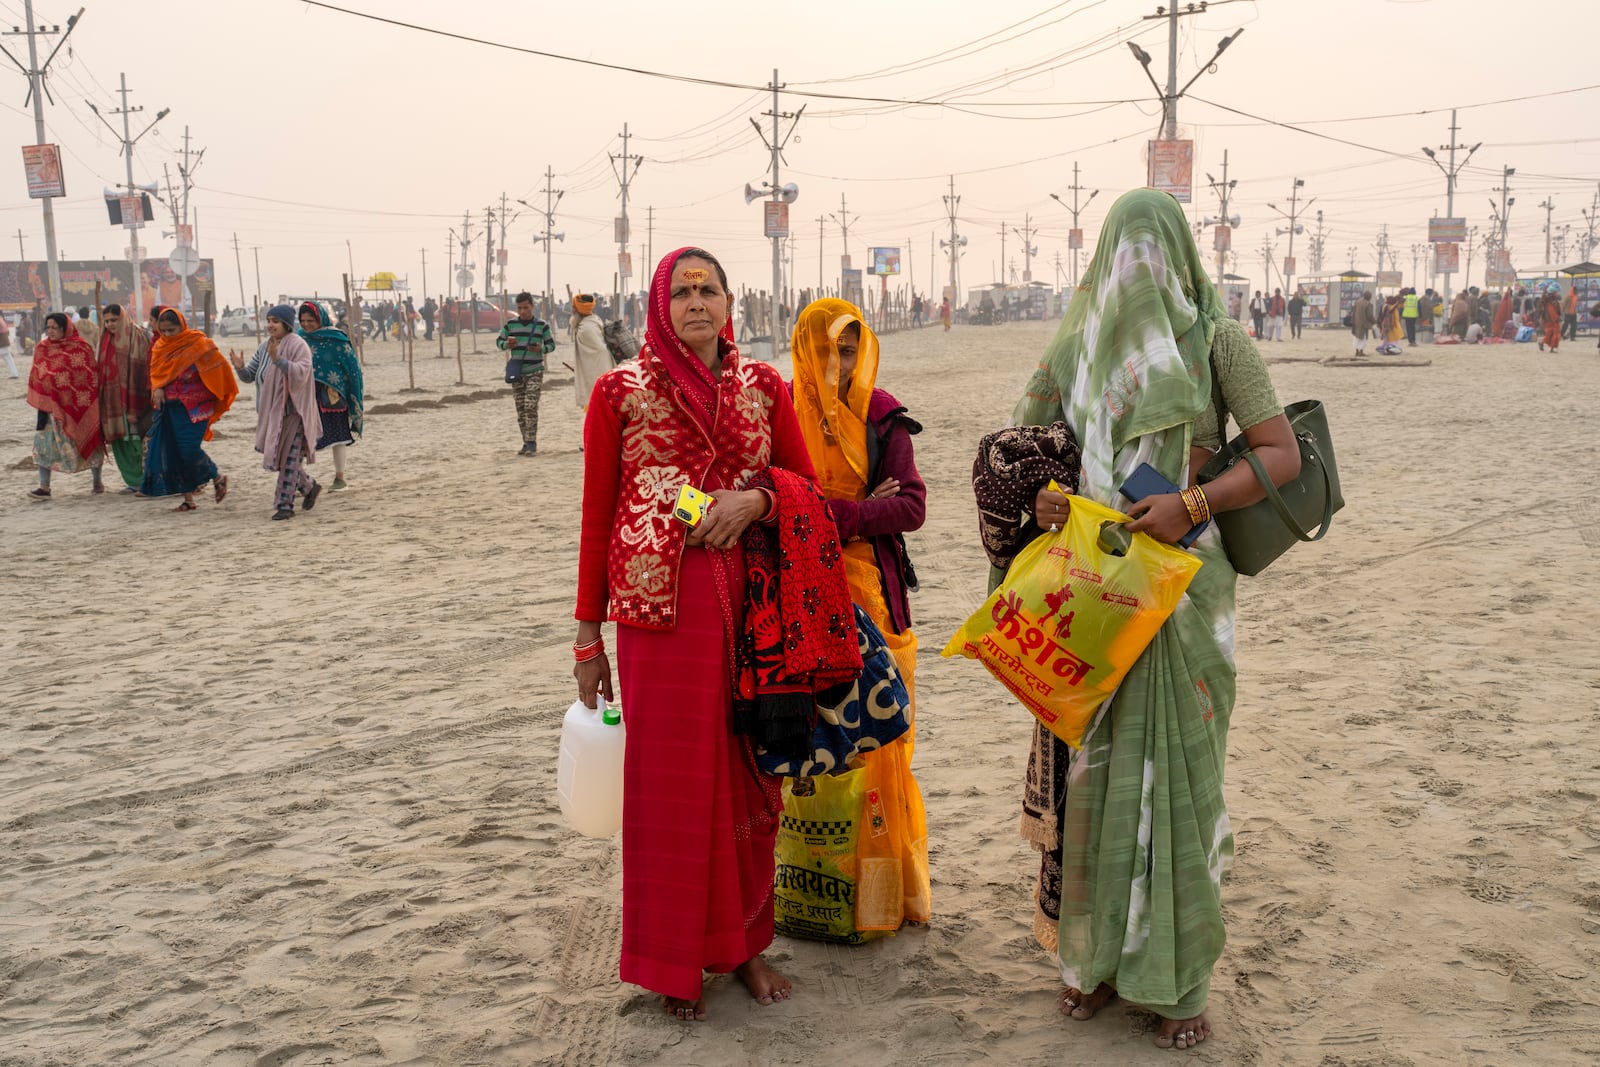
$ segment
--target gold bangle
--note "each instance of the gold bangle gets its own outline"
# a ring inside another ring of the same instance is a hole
[[[1198,485],[1191,487],[1196,499],[1200,516],[1199,522],[1209,521],[1212,515],[1209,501],[1202,487]]]
[[[1179,495],[1186,509],[1192,525],[1197,525],[1200,521],[1198,507],[1194,499],[1190,489],[1183,489]]]

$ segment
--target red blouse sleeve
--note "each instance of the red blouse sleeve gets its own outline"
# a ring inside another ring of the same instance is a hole
[[[615,517],[621,472],[621,423],[618,414],[597,389],[588,406],[584,429],[584,473],[575,618],[580,621],[603,622],[606,616],[608,601],[608,554]]]
[[[772,439],[771,464],[800,475],[814,482],[816,477],[811,459],[800,430],[789,392],[778,379],[774,391],[774,402],[770,415]]]

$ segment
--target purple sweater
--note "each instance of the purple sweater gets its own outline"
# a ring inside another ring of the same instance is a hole
[[[859,501],[829,499],[827,507],[839,530],[842,542],[857,538],[872,542],[894,631],[900,634],[911,628],[908,592],[915,585],[902,534],[920,529],[925,520],[926,489],[915,464],[911,435],[921,429],[893,396],[883,389],[875,389],[868,407],[868,423],[878,428],[879,448],[867,491],[888,477],[901,483],[897,496]]]

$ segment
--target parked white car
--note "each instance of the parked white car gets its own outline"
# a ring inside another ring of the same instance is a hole
[[[257,314],[243,307],[231,310],[218,321],[217,328],[218,334],[225,337],[235,334],[246,335],[255,335],[257,327]]]

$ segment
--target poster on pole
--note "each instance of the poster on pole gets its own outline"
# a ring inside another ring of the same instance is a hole
[[[1179,202],[1189,203],[1192,199],[1194,142],[1190,140],[1153,140],[1148,143],[1148,185],[1152,188],[1169,193]]]
[[[1375,274],[1374,284],[1380,288],[1391,288],[1400,287],[1403,283],[1403,272],[1396,270],[1380,270]]]
[[[1282,273],[1285,277],[1292,277],[1296,272],[1296,257],[1289,256],[1285,256],[1283,260]]]
[[[1083,247],[1083,230],[1080,228],[1074,228],[1069,230],[1068,244],[1069,250],[1081,250]]]
[[[144,198],[139,195],[127,195],[118,197],[123,227],[130,229],[138,229],[146,220],[144,214]]]
[[[897,275],[901,272],[900,263],[900,257],[901,251],[899,247],[870,247],[871,274],[875,276]]]
[[[47,198],[62,197],[66,195],[59,148],[56,144],[24,145],[22,148],[29,198]]]
[[[618,268],[620,277],[627,280],[633,276],[632,265],[632,258],[631,253],[623,252],[618,255]]]
[[[619,244],[626,244],[629,240],[629,223],[626,216],[618,216],[614,218],[614,231],[613,242]]]
[[[789,218],[789,205],[781,201],[763,201],[764,236],[768,238],[786,238],[790,235]]]
[[[1435,271],[1439,273],[1454,273],[1460,271],[1460,245],[1456,243],[1440,243],[1435,245]]]
[[[1429,219],[1428,240],[1434,243],[1448,243],[1455,244],[1463,242],[1467,239],[1467,228],[1465,218],[1433,217]]]
[[[1231,227],[1226,225],[1219,225],[1214,228],[1214,250],[1218,252],[1231,252]]]

